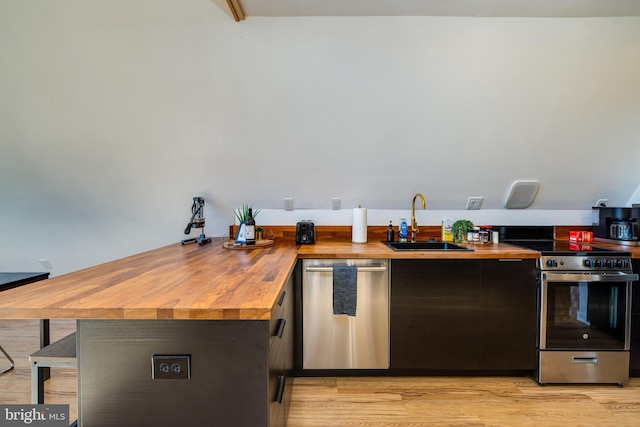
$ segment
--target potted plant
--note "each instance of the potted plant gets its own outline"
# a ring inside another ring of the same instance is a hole
[[[252,209],[252,215],[254,219],[255,219],[260,211],[260,209],[254,209],[253,210],[252,205],[243,204],[241,208],[237,208],[233,211],[240,224],[245,223],[248,218],[249,214],[249,209]]]
[[[249,217],[249,210],[252,209],[252,216],[254,220],[260,211],[260,209],[253,209],[251,205],[243,204],[241,208],[234,209],[234,213],[239,222],[239,225],[235,240],[236,243],[244,244],[246,242],[245,233],[245,225]]]
[[[468,230],[473,229],[474,224],[469,220],[461,219],[454,222],[452,228],[453,241],[457,242],[461,242],[466,240]]]

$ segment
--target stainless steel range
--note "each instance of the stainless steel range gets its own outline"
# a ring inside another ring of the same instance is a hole
[[[638,275],[633,273],[629,253],[595,246],[589,244],[547,240],[511,241],[511,243],[541,252],[537,267],[539,272],[538,295],[539,312],[536,379],[540,384],[553,383],[613,383],[622,386],[629,378],[629,361],[632,281],[638,280]]]

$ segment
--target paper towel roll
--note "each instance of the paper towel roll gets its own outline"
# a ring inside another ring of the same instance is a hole
[[[360,207],[353,209],[352,236],[352,243],[367,243],[367,209]]]

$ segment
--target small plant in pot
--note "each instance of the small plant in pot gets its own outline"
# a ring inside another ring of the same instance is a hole
[[[249,209],[252,209],[252,215],[254,219],[255,219],[260,211],[260,209],[254,209],[253,210],[252,205],[243,204],[241,208],[237,208],[233,211],[240,224],[245,223],[249,216]]]
[[[255,218],[261,210],[259,209],[253,209],[251,205],[243,204],[241,208],[234,209],[234,213],[239,223],[239,225],[235,240],[236,243],[241,244],[245,244],[247,241],[245,234],[246,230],[245,223],[246,225],[249,218],[249,212],[251,209],[251,215],[254,220],[251,225],[255,225]],[[254,244],[255,242],[248,244]]]
[[[454,222],[452,226],[452,234],[454,242],[461,242],[466,240],[468,230],[473,229],[474,224],[469,220],[461,219]]]

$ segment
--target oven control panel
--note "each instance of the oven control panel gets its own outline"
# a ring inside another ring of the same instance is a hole
[[[624,255],[616,256],[575,256],[548,255],[541,256],[538,262],[538,269],[544,270],[589,271],[631,271],[631,265],[630,258]]]

